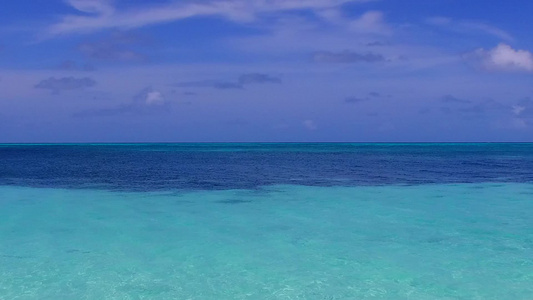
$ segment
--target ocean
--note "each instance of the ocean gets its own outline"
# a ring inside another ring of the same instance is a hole
[[[533,144],[235,144],[0,144],[0,299],[533,299]]]

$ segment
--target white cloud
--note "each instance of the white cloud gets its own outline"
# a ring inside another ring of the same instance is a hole
[[[262,10],[282,10],[295,9],[310,8],[317,9],[335,7],[343,4],[349,2],[370,2],[368,1],[338,0],[248,0],[252,5]]]
[[[482,22],[472,21],[468,21],[454,20],[450,18],[442,17],[433,17],[426,19],[426,23],[431,25],[436,26],[460,33],[482,33],[494,36],[507,41],[512,41],[513,37],[507,32],[501,29],[491,25]]]
[[[500,38],[504,40],[511,41],[515,39],[510,35],[510,34],[503,30],[493,26],[484,23],[472,22],[466,22],[462,24],[465,27],[474,30],[478,30],[486,33]]]
[[[379,11],[370,11],[363,14],[360,18],[350,22],[350,29],[356,32],[363,33],[386,35],[391,33],[391,29],[389,27],[385,22],[383,13]]]
[[[513,113],[518,116],[526,109],[526,107],[519,105],[513,105],[512,108]]]
[[[84,111],[80,111],[74,114],[74,116],[81,117],[87,117],[110,116],[124,114],[157,114],[169,112],[171,109],[172,103],[166,99],[160,91],[155,90],[151,87],[147,87],[134,96],[131,101],[113,106],[94,109],[89,109]]]
[[[522,71],[533,72],[533,54],[526,50],[514,50],[511,46],[502,43],[490,50],[480,49],[476,50],[473,54],[473,57],[481,62],[482,66],[488,70],[499,71]]]
[[[151,92],[147,92],[145,101],[146,105],[158,105],[165,104],[165,100],[161,92],[157,91],[149,91]]]
[[[261,14],[293,10],[312,10],[318,13],[323,10],[330,9],[351,2],[367,2],[375,0],[217,0],[195,1],[176,1],[168,4],[146,7],[141,10],[132,8],[120,11],[116,10],[107,0],[66,0],[69,5],[81,12],[94,14],[89,16],[85,15],[71,15],[63,16],[62,21],[47,28],[46,35],[51,36],[65,34],[89,32],[112,28],[134,28],[154,24],[174,21],[187,18],[203,16],[220,16],[238,22],[249,22],[255,20]],[[373,20],[363,20],[368,22]]]
[[[81,12],[97,14],[108,15],[112,14],[115,11],[109,1],[105,0],[67,0],[66,2],[71,6],[77,10]]]

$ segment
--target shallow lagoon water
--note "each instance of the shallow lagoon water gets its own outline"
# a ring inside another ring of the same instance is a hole
[[[494,183],[356,186],[326,186],[274,185],[248,189],[131,191],[0,186],[0,299],[530,299],[533,294],[533,183]]]

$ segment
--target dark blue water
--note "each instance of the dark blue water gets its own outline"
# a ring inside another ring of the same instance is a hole
[[[524,183],[533,181],[533,144],[107,144],[74,144],[70,145],[0,145],[0,185],[43,187],[88,188],[140,191],[188,189],[212,190],[217,189],[246,189],[279,184],[293,184],[313,186],[325,186],[340,185],[344,186],[406,184],[410,185],[444,183],[510,182]]]

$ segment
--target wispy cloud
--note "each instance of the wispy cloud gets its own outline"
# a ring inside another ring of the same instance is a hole
[[[444,95],[440,100],[441,102],[446,103],[451,103],[464,104],[468,104],[472,102],[469,100],[462,99],[455,97],[451,95]]]
[[[488,50],[481,48],[472,53],[465,55],[466,59],[475,61],[487,70],[494,71],[520,71],[533,72],[533,55],[530,51],[524,50],[514,49],[510,46],[502,43],[492,49]]]
[[[515,39],[506,31],[491,25],[482,22],[472,21],[467,21],[455,20],[450,18],[442,17],[433,17],[427,19],[426,22],[431,25],[457,32],[470,34],[475,33],[481,33],[491,35],[507,41],[511,41]]]
[[[208,87],[220,89],[228,89],[237,88],[239,89],[243,87],[235,83],[229,82],[220,81],[212,80],[200,80],[198,81],[190,81],[180,82],[172,85],[176,87],[189,88],[203,88]]]
[[[96,86],[96,82],[92,79],[87,77],[83,78],[66,77],[60,78],[51,77],[41,81],[33,87],[40,89],[51,90],[53,94],[58,94],[63,91],[83,89],[84,88]]]
[[[365,13],[359,18],[350,22],[349,27],[351,30],[360,33],[373,34],[384,35],[388,35],[392,33],[392,29],[386,24],[383,13],[379,11],[370,11]]]
[[[517,115],[515,116],[520,116],[526,109],[526,107],[521,105],[514,105],[511,107],[512,109],[513,114]]]
[[[388,46],[392,45],[388,42],[380,41],[374,41],[366,43],[366,46],[369,47],[379,47]]]
[[[83,111],[77,113],[73,116],[80,117],[107,116],[111,116],[123,114],[148,114],[168,112],[170,107],[170,102],[165,97],[162,92],[155,90],[151,87],[147,87],[142,90],[132,98],[130,102],[124,103],[114,107],[105,108]]]
[[[278,77],[273,76],[268,74],[258,73],[247,73],[249,74],[244,74],[238,77],[238,83],[242,85],[253,84],[258,84],[271,83],[278,84],[282,83],[282,80]]]
[[[272,75],[261,73],[247,73],[239,76],[236,81],[205,80],[184,82],[178,83],[173,86],[180,87],[208,87],[225,90],[228,89],[244,89],[245,86],[253,84],[281,84],[282,82],[281,78]]]
[[[344,99],[344,102],[347,103],[352,104],[359,103],[369,100],[366,98],[352,97],[348,97]]]
[[[343,102],[347,104],[355,104],[373,100],[383,99],[384,97],[383,95],[377,92],[369,92],[366,97],[361,97],[353,96],[344,98],[344,100]],[[391,96],[386,96],[389,97]]]
[[[529,129],[533,118],[533,100],[530,98],[526,98],[519,101],[515,104],[510,107],[508,111],[510,110],[511,116],[507,118],[500,121],[498,125],[503,128],[518,130],[522,130]]]
[[[491,111],[499,113],[506,110],[509,107],[505,105],[492,99],[488,99],[480,102],[472,106],[467,108],[463,108],[459,109],[461,112],[470,113],[481,114],[491,112]]]
[[[302,125],[308,130],[313,131],[318,129],[318,125],[312,120],[306,120],[302,122]]]
[[[78,50],[86,57],[90,59],[108,61],[141,61],[146,59],[146,55],[140,53],[133,49],[135,46],[147,44],[147,38],[127,32],[114,32],[109,36],[99,40],[81,43],[78,47]]]
[[[353,63],[364,62],[371,63],[382,62],[386,60],[384,56],[380,54],[376,53],[369,52],[365,53],[361,53],[348,50],[346,50],[339,52],[323,51],[314,53],[312,58],[314,62],[321,63]]]
[[[238,83],[230,82],[214,82],[211,86],[214,88],[223,90],[232,89],[243,89],[243,85]]]
[[[533,118],[533,99],[529,98],[526,98],[519,101],[515,104],[511,106],[512,113],[517,116],[531,118]]]
[[[67,71],[94,71],[95,67],[91,64],[87,63],[80,64],[72,60],[66,60],[57,65],[57,69]]]
[[[66,34],[92,32],[104,29],[115,28],[136,28],[148,25],[169,22],[195,17],[216,16],[239,22],[251,22],[264,14],[294,10],[305,10],[318,11],[339,6],[351,2],[368,2],[373,0],[216,0],[194,1],[180,1],[146,7],[120,10],[113,6],[111,1],[105,0],[66,0],[68,4],[77,10],[79,14],[63,16],[60,22],[51,26],[46,29],[46,35],[51,36]]]

